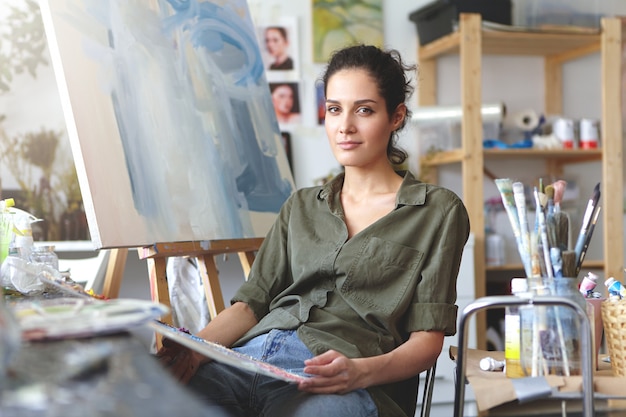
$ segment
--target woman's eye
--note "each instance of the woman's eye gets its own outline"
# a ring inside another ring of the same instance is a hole
[[[364,114],[368,114],[372,113],[372,110],[368,108],[359,108],[358,110],[357,108],[357,113]]]
[[[339,111],[339,108],[336,106],[330,106],[326,108],[326,112],[329,113],[335,113]]]

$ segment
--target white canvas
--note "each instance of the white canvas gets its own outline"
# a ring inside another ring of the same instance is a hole
[[[264,236],[282,205],[294,188],[273,108],[255,32],[245,0],[202,1],[152,0],[42,0],[42,12],[93,242],[99,248],[140,246],[163,242],[232,239]]]

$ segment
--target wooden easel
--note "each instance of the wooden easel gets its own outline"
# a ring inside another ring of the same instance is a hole
[[[252,263],[264,238],[248,238],[246,239],[214,240],[187,242],[159,243],[149,246],[138,248],[139,259],[147,259],[152,300],[171,307],[166,272],[167,258],[183,256],[193,257],[197,259],[209,310],[212,319],[225,308],[224,301],[219,280],[219,273],[215,261],[215,256],[233,253],[238,253],[246,280]],[[111,250],[103,291],[103,295],[108,298],[118,298],[128,251],[126,248],[117,248]],[[172,325],[172,317],[169,313],[167,316],[162,317],[162,321]],[[160,341],[157,337],[157,345],[160,345]]]

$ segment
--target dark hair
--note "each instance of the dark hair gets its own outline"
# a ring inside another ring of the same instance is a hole
[[[270,89],[270,94],[273,94],[276,89],[283,86],[287,86],[292,91],[293,97],[293,104],[291,109],[291,113],[300,113],[300,108],[299,104],[300,104],[299,94],[298,83],[294,82],[272,82],[268,84]]]
[[[414,89],[409,78],[405,75],[407,71],[416,71],[416,66],[404,64],[398,50],[383,50],[377,47],[369,45],[355,45],[334,52],[321,79],[323,83],[325,96],[329,79],[337,72],[347,69],[362,69],[368,72],[375,81],[381,96],[385,99],[387,112],[390,117],[399,105],[405,102],[412,94]],[[397,132],[403,128],[412,115],[407,107],[407,113],[399,128],[391,134],[387,148],[387,158],[394,166],[403,163],[408,157],[406,151],[394,145],[397,138]]]
[[[278,26],[269,26],[265,28],[265,32],[269,31],[270,30],[274,30],[278,31],[283,39],[285,39],[285,41],[288,41],[288,37],[287,30],[284,28],[286,27]]]

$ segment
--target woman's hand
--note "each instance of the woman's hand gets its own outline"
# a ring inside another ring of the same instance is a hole
[[[207,358],[169,339],[163,338],[163,347],[155,355],[164,367],[168,368],[172,375],[183,384],[186,384],[198,370],[200,365],[208,360]]]
[[[299,383],[298,388],[303,391],[320,394],[331,394],[333,393],[342,394],[365,387],[362,382],[364,374],[358,367],[358,360],[350,359],[334,350],[330,350],[311,359],[305,361],[305,365],[304,372],[313,376]]]

